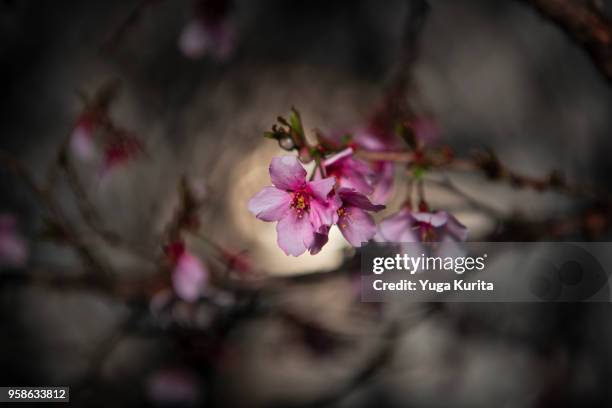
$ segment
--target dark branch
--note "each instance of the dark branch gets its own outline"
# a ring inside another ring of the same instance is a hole
[[[554,22],[561,28],[576,42],[586,50],[599,70],[605,75],[608,80],[612,82],[612,21],[589,2],[585,1],[563,0],[522,0],[533,7],[544,17]]]

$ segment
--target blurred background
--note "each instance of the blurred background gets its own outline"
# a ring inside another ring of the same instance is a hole
[[[539,407],[612,406],[612,310],[608,304],[414,304],[407,309],[359,304],[350,273],[354,252],[336,232],[320,254],[288,258],[277,246],[274,225],[257,220],[246,209],[248,198],[268,184],[269,159],[284,152],[261,134],[294,106],[300,110],[308,134],[315,128],[331,132],[361,125],[380,101],[408,46],[415,48],[411,102],[419,111],[435,118],[443,141],[463,155],[475,148],[492,148],[504,164],[525,174],[545,175],[555,168],[571,180],[611,190],[612,98],[610,84],[583,50],[524,1],[430,0],[422,28],[415,31],[424,2],[413,0],[210,1],[206,7],[188,0],[110,1],[54,1],[5,0],[0,3],[0,147],[20,160],[39,182],[45,180],[63,142],[84,110],[82,94],[91,95],[108,81],[120,80],[121,90],[108,109],[113,121],[134,133],[145,147],[143,156],[102,176],[99,161],[74,163],[86,193],[108,228],[155,258],[161,234],[179,204],[177,186],[183,174],[203,192],[200,231],[231,251],[246,251],[258,270],[293,283],[252,311],[254,299],[233,295],[214,304],[149,303],[150,299],[131,301],[86,289],[12,278],[33,271],[39,276],[73,276],[86,268],[70,248],[45,239],[44,203],[8,171],[0,170],[0,211],[15,218],[29,255],[25,264],[0,271],[0,385],[69,385],[74,406],[238,406]],[[503,215],[520,219],[523,228],[580,211],[587,204],[555,193],[513,189],[474,175],[456,174],[452,180]],[[496,219],[432,184],[427,193],[434,206],[451,210],[470,230],[469,240],[484,240],[499,232]],[[123,276],[147,277],[152,273],[150,262],[91,238],[96,253]],[[60,180],[52,185],[60,207],[79,229],[85,229],[68,182]],[[203,13],[205,23],[224,22],[213,44],[203,45],[194,24]],[[207,244],[194,238],[187,245],[206,262]],[[404,190],[398,184],[393,200],[379,218],[396,211]],[[578,241],[594,238],[576,229],[562,239]],[[610,230],[603,230],[595,239],[607,242]],[[531,239],[520,232],[504,239]],[[602,13],[612,9],[611,2],[601,2]]]

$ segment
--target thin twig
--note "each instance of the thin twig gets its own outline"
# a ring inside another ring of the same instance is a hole
[[[603,12],[586,1],[566,0],[521,0],[525,3],[536,9],[541,15],[557,24],[571,38],[588,52],[596,66],[608,80],[612,82],[612,21]]]

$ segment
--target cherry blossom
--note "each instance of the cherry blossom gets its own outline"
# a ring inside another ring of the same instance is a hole
[[[258,218],[264,221],[271,222],[277,221],[278,246],[288,255],[299,256],[307,250],[316,250],[315,243],[315,233],[325,234],[330,226],[336,223],[338,216],[337,211],[340,207],[340,199],[332,192],[336,181],[333,177],[312,181],[306,181],[307,173],[295,156],[281,156],[273,159],[270,166],[269,171],[273,186],[264,188],[249,201],[248,208]]]
[[[378,231],[375,240],[382,242],[433,242],[456,241],[465,241],[467,238],[467,228],[462,224],[451,214],[444,211],[430,212],[412,212],[408,208],[404,208],[395,214],[385,219],[379,224]]]
[[[77,158],[84,161],[92,160],[95,154],[94,132],[96,124],[95,115],[88,113],[84,113],[77,119],[70,138],[70,149],[73,155]]]
[[[368,164],[354,157],[354,149],[349,147],[325,160],[323,164],[327,175],[335,177],[339,187],[343,188],[352,189],[369,196],[375,190],[372,185],[372,181],[375,175],[373,171]]]
[[[368,212],[377,212],[384,209],[385,205],[375,205],[364,195],[356,191],[345,189],[341,189],[338,193],[342,201],[342,205],[337,211],[339,216],[338,223],[338,227],[345,238],[353,247],[359,247],[373,238],[376,233],[376,226],[374,220]]]
[[[370,163],[373,176],[371,182],[373,189],[371,196],[372,202],[379,204],[386,204],[392,195],[395,175],[395,167],[393,163],[388,161],[375,161]],[[363,129],[359,129],[353,133],[353,143],[360,148],[369,151],[375,151],[379,152],[396,150],[400,147],[396,139],[384,138],[378,136],[370,131]]]
[[[172,278],[173,287],[177,295],[183,300],[187,302],[192,302],[198,299],[206,287],[209,276],[208,270],[199,258],[187,250],[182,242],[178,242],[166,246],[166,253],[173,265]]]
[[[218,61],[224,61],[231,55],[235,47],[235,42],[236,30],[230,16],[231,1],[225,0],[201,0],[196,2],[196,7],[195,16],[184,28],[179,39],[179,47],[182,53],[188,58],[197,59],[207,55]]]

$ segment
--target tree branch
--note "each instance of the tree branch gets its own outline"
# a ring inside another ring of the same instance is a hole
[[[536,9],[543,17],[550,20],[556,24],[589,53],[594,63],[609,81],[612,81],[612,21],[592,4],[586,1],[564,0],[521,0],[525,3]]]

